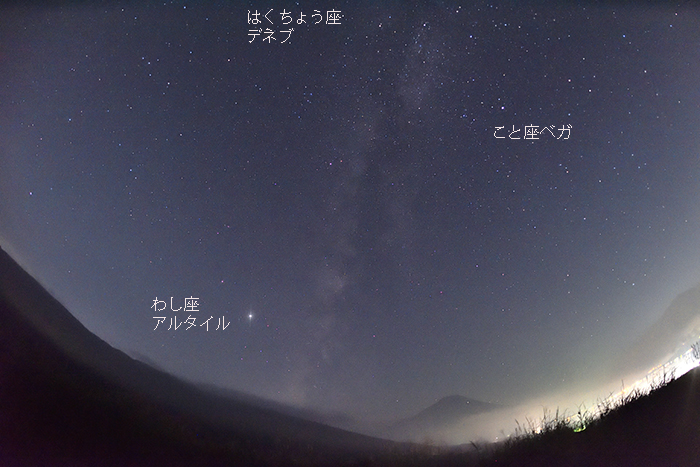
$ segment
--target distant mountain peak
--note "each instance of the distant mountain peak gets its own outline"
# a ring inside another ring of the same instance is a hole
[[[457,419],[491,410],[496,407],[492,404],[468,398],[461,395],[450,395],[442,398],[416,415],[411,419],[416,419],[430,417],[436,417],[450,419]]]
[[[388,428],[387,433],[390,438],[398,440],[410,440],[419,441],[428,436],[433,436],[451,430],[456,426],[465,422],[469,417],[500,408],[497,405],[473,399],[460,395],[450,395],[441,398],[431,405],[409,418],[394,423]]]

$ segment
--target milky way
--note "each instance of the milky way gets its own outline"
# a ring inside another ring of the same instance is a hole
[[[117,348],[184,377],[236,389],[296,405],[372,419],[407,416],[450,394],[491,402],[511,405],[542,394],[592,386],[613,374],[611,360],[628,352],[679,294],[700,282],[700,175],[698,125],[700,114],[700,10],[694,7],[509,4],[472,2],[415,8],[392,2],[341,2],[334,5],[257,3],[247,8],[213,2],[130,4],[5,7],[0,11],[0,127],[0,243],[66,305],[86,327]]]

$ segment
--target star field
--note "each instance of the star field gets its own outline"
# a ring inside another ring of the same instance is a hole
[[[698,155],[700,9],[690,6],[571,4],[443,3],[425,6],[386,2],[342,2],[327,6],[342,13],[340,24],[314,24],[311,15],[327,5],[257,3],[242,7],[212,2],[3,7],[0,17],[0,128],[0,242],[92,331],[118,349],[179,375],[305,407],[347,413],[360,419],[407,416],[451,393],[506,405],[549,392],[596,386],[606,376],[607,365],[654,322],[677,294],[700,282],[700,162]],[[271,10],[276,40],[250,36],[249,12]],[[291,11],[294,31],[285,39],[281,11]],[[193,316],[197,326],[167,329],[173,316],[182,322]],[[198,298],[197,309],[184,309],[189,297]],[[165,300],[165,310],[153,309],[154,300]],[[224,317],[231,327],[212,329]]]

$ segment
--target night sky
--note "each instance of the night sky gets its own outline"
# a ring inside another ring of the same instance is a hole
[[[515,404],[544,394],[569,393],[620,378],[610,370],[680,293],[700,283],[700,10],[695,5],[523,2],[410,4],[397,2],[238,3],[237,2],[90,2],[0,8],[0,245],[54,294],[89,330],[130,355],[181,376],[307,408],[347,414],[358,419],[387,419],[411,415],[453,393],[497,404]]]

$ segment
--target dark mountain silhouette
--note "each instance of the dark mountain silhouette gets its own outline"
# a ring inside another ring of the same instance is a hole
[[[395,440],[409,440],[421,442],[427,439],[441,439],[443,434],[448,433],[466,423],[469,417],[497,409],[499,406],[458,395],[451,395],[443,398],[410,418],[397,421],[382,429],[377,429],[374,433],[381,434]]]
[[[683,292],[676,296],[660,318],[652,325],[645,332],[624,355],[614,371],[621,372],[627,369],[645,371],[672,355],[677,355],[683,343],[688,347],[697,337],[700,333],[700,283],[698,285]]]
[[[460,421],[466,417],[493,410],[498,407],[496,405],[471,399],[458,395],[451,395],[443,398],[408,420],[409,422],[433,426],[450,425]]]
[[[344,460],[404,450],[405,446],[334,428],[291,415],[260,399],[231,391],[224,394],[201,388],[146,365],[113,348],[87,330],[35,280],[0,249],[0,402],[0,465],[274,465],[343,464]]]

